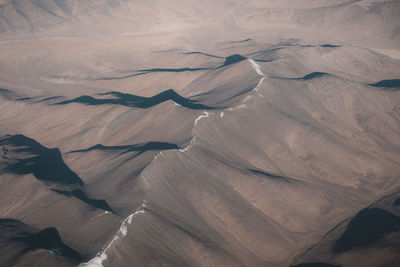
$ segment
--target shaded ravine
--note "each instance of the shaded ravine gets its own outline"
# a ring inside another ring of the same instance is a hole
[[[138,71],[141,73],[162,72],[191,72],[196,71],[213,70],[225,67],[239,62],[247,59],[247,58],[239,54],[234,54],[225,58],[225,60],[223,64],[217,67],[213,68],[187,68],[189,67],[183,68],[158,68],[144,69]],[[193,52],[190,54],[201,54],[214,57],[221,58],[223,57],[220,57],[200,52]]]
[[[188,52],[182,53],[186,55],[198,54],[210,57],[216,58],[223,59],[223,57],[218,56],[203,52],[197,51],[191,51],[193,52]]]
[[[38,180],[45,182],[66,185],[83,185],[82,181],[64,162],[62,158],[61,153],[58,149],[50,149],[42,145],[36,141],[23,135],[14,135],[12,136],[7,136],[1,139],[0,140],[0,144],[3,148],[3,158],[8,159],[9,150],[13,148],[12,152],[19,153],[28,153],[34,156],[23,159],[18,158],[7,164],[6,171],[21,175],[32,173]]]
[[[245,57],[239,54],[236,54],[229,56],[225,58],[225,62],[219,67],[217,68],[220,68],[237,63],[247,59],[247,57]]]
[[[379,207],[379,203],[388,197],[399,192],[398,187],[397,189],[381,197],[370,203],[364,208],[344,218],[333,227],[326,232],[320,239],[311,246],[292,258],[292,262],[296,259],[300,259],[315,248],[316,248],[327,238],[338,229],[345,228],[338,233],[341,233],[339,237],[334,239],[335,241],[332,246],[328,247],[333,255],[339,255],[342,253],[349,252],[372,247],[384,239],[388,234],[400,231],[400,218],[391,212]],[[309,266],[297,264],[290,267],[306,266]],[[312,263],[300,263],[303,264],[314,264]],[[326,265],[328,267],[331,265]]]
[[[248,42],[253,40],[250,38],[246,38],[248,39],[245,39],[237,41],[232,41],[228,43],[243,43]]]
[[[346,229],[340,237],[335,243],[333,247],[334,253],[341,253],[355,249],[364,248],[377,244],[387,234],[395,231],[399,231],[400,222],[400,218],[392,213],[379,208],[366,208],[358,213],[355,217],[351,219]]]
[[[221,68],[241,61],[247,59],[239,54],[235,54],[225,58],[225,62],[220,66],[216,67],[212,67],[202,68],[203,67],[195,68],[188,67],[180,68],[156,68],[142,69],[137,71],[137,73],[130,74],[123,76],[105,77],[93,78],[89,80],[118,80],[130,78],[137,76],[144,75],[150,73],[170,72],[170,73],[193,72],[200,71],[213,70]],[[213,55],[207,53],[194,51],[196,52],[188,52],[182,53],[186,55],[198,54],[206,56],[215,58],[224,59],[224,57]]]
[[[117,80],[130,78],[151,73],[160,73],[165,72],[170,73],[193,72],[201,71],[214,70],[219,69],[224,67],[241,61],[247,59],[247,58],[241,55],[237,54],[231,55],[227,57],[222,57],[201,52],[195,52],[185,52],[184,54],[188,55],[195,54],[199,54],[210,57],[222,59],[225,59],[224,63],[217,67],[206,67],[208,68],[200,67],[194,68],[190,67],[176,68],[151,68],[138,70],[134,73],[122,76],[106,77],[93,78],[89,80]]]
[[[253,174],[266,177],[270,179],[279,180],[284,181],[290,183],[296,181],[297,183],[297,180],[291,178],[285,177],[278,175],[266,172],[261,170],[255,169],[247,169],[247,171]]]
[[[76,189],[71,191],[59,190],[53,188],[49,189],[57,193],[64,195],[68,197],[75,197],[86,203],[98,208],[102,209],[106,211],[112,212],[111,208],[105,200],[100,200],[88,198],[86,194],[82,190],[78,189]]]
[[[130,78],[137,76],[138,76],[146,74],[146,72],[138,72],[140,73],[136,73],[123,76],[109,77],[102,77],[90,79],[95,81],[100,80],[118,80]]]
[[[58,256],[63,256],[74,259],[80,261],[82,258],[80,254],[68,246],[64,244],[58,232],[55,227],[51,227],[43,230],[35,234],[32,234],[28,236],[20,238],[15,239],[19,241],[24,242],[29,245],[29,249],[33,250],[41,248],[41,249],[45,249]]]
[[[147,109],[170,100],[180,106],[190,109],[197,110],[201,109],[205,110],[220,109],[222,107],[213,107],[202,104],[197,101],[182,96],[172,89],[168,89],[156,95],[150,97],[146,97],[113,91],[98,94],[102,96],[111,96],[114,98],[97,98],[88,95],[84,95],[71,99],[60,101],[51,105],[64,105],[72,103],[80,103],[88,105],[103,105],[110,104],[121,105],[129,107]],[[175,69],[171,68],[157,68],[140,70],[140,73],[120,77],[98,78],[101,80],[121,79],[125,77],[131,77],[145,74],[151,72],[177,72],[194,71],[212,69],[218,69],[246,60],[247,58],[239,54],[235,54],[225,58],[224,62],[221,66],[214,68],[179,68]],[[61,98],[60,96],[54,96],[37,101],[40,102],[44,102]],[[5,95],[10,94],[9,90],[1,89],[0,94]],[[31,100],[33,98],[21,98],[17,101]],[[252,60],[250,60],[253,67],[256,63]],[[193,53],[206,54],[201,52],[191,52]],[[218,57],[218,56],[209,55],[209,56]]]
[[[301,77],[297,78],[285,77],[277,77],[273,76],[268,78],[272,78],[277,79],[294,80],[308,80],[316,78],[320,78],[324,76],[333,75],[328,73],[322,72],[313,72]]]
[[[61,152],[57,148],[49,149],[33,139],[22,135],[8,135],[0,139],[0,144],[2,147],[2,158],[6,160],[6,167],[1,171],[12,173],[19,175],[33,174],[35,178],[50,186],[61,186],[64,188],[69,188],[69,190],[61,190],[52,189],[54,192],[61,193],[66,196],[71,197],[75,197],[88,204],[96,208],[103,209],[107,211],[111,211],[109,205],[103,200],[92,199],[85,194],[84,184],[81,178],[66,165],[62,158]],[[25,158],[20,158],[20,156],[25,156]]]
[[[395,91],[396,90],[400,90],[400,79],[392,79],[390,80],[383,80],[376,83],[370,84],[369,84],[370,86],[382,88],[382,90],[391,90]]]
[[[359,250],[360,249],[372,247],[384,239],[386,235],[400,230],[400,217],[399,217],[392,213],[383,209],[374,207],[367,207],[356,214],[342,221],[326,233],[322,239],[306,251],[304,252],[306,253],[316,246],[329,234],[343,224],[347,223],[346,228],[330,249],[336,255],[346,252]],[[334,267],[340,265],[329,264],[327,263],[317,262],[315,263],[303,263],[295,265],[291,265],[291,267],[315,267],[325,267]]]
[[[148,143],[140,144],[129,145],[115,146],[105,146],[101,144],[97,144],[93,146],[86,149],[71,151],[67,153],[71,153],[88,152],[94,150],[110,150],[114,151],[117,150],[121,150],[125,152],[143,152],[156,150],[158,151],[175,149],[179,149],[179,146],[175,144],[163,142],[146,142]]]
[[[0,221],[0,241],[3,246],[11,245],[12,247],[14,241],[23,245],[17,249],[14,246],[13,252],[16,257],[7,261],[7,259],[0,259],[0,263],[6,264],[8,266],[14,265],[19,257],[23,256],[25,253],[39,249],[44,249],[57,256],[61,256],[69,258],[77,262],[81,262],[83,258],[79,253],[67,245],[63,242],[57,229],[53,227],[46,228],[40,231],[38,231],[18,220],[2,218]]]
[[[62,101],[55,104],[56,105],[63,105],[73,103],[81,103],[89,105],[95,105],[114,104],[143,109],[152,107],[159,104],[170,100],[174,102],[179,105],[189,109],[215,109],[214,107],[210,107],[196,102],[195,100],[191,100],[187,98],[183,97],[177,93],[173,89],[169,89],[151,97],[145,97],[123,93],[117,92],[110,92],[100,94],[102,95],[111,95],[117,98],[98,99],[91,96],[82,96],[69,100]]]
[[[324,44],[320,45],[320,47],[329,48],[333,48],[342,47],[339,45],[327,44]]]

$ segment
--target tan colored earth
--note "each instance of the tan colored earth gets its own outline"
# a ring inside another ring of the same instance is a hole
[[[272,266],[344,266],[400,266],[400,0],[207,0],[201,1],[167,0],[1,0],[0,8],[0,266]]]

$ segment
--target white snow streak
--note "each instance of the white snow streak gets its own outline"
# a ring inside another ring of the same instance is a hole
[[[197,118],[196,119],[194,125],[196,126],[199,120],[202,120],[200,119],[205,118],[210,117],[211,113],[205,112],[204,112]]]
[[[257,73],[258,74],[262,76],[266,76],[265,75],[262,71],[261,68],[254,60],[250,59],[249,60],[252,66],[255,70]]]
[[[257,92],[263,81],[266,77],[264,73],[262,72],[261,68],[254,60],[250,59],[248,59],[252,66],[258,75],[263,76],[259,81],[257,85],[257,86],[252,90]],[[211,117],[209,116],[213,114],[214,113],[204,112],[201,115],[195,119],[193,131],[199,120],[203,118]],[[185,152],[189,149],[195,144],[196,140],[196,136],[193,136],[193,137],[190,142],[190,143],[187,147],[180,149],[179,148],[179,152]],[[241,109],[246,107],[246,104],[243,103],[233,108],[228,108],[227,110]],[[220,112],[219,117],[222,118],[225,116],[224,112]],[[243,100],[245,101],[251,96],[249,95]],[[264,96],[259,93],[257,94],[261,97],[263,97]]]
[[[259,91],[258,90],[261,85],[263,81],[266,77],[262,77],[264,78],[261,78],[258,84],[254,89],[255,91]]]
[[[194,128],[193,126],[192,133],[199,120],[201,120],[203,118],[209,118],[214,113],[204,112],[198,117],[197,117],[194,123]],[[189,145],[187,147],[177,150],[180,152],[185,152],[193,146],[196,141],[196,136],[193,136],[191,140]]]
[[[182,149],[179,149],[179,152],[183,152],[181,153],[185,152],[193,146],[196,140],[196,136],[193,136],[191,140],[189,145],[186,147]]]
[[[131,224],[135,216],[145,212],[144,208],[146,207],[146,201],[143,201],[142,206],[138,208],[135,212],[124,219],[119,229],[113,238],[102,252],[99,252],[97,256],[88,262],[80,264],[79,267],[103,267],[102,262],[106,260],[107,256],[106,252],[113,244],[115,242],[121,237],[127,236],[128,231],[127,224]],[[264,76],[260,80],[258,84],[253,90],[258,92],[258,89],[261,85],[264,79],[266,78],[264,73],[262,71],[260,66],[253,60],[249,58],[249,61],[256,72],[261,76]],[[202,118],[207,118],[213,114],[208,112],[204,112],[198,117],[197,117],[194,123],[194,128],[197,124]],[[193,136],[188,146],[182,149],[179,149],[180,152],[185,152],[195,144],[196,140],[196,136]],[[242,103],[242,104],[234,108],[230,108],[226,110],[229,110],[245,108],[246,104]],[[219,117],[224,118],[224,112],[221,112]],[[173,103],[177,106],[182,106],[175,102]],[[161,152],[153,159],[155,159],[163,152]],[[108,214],[107,210],[104,214]],[[260,93],[259,96],[263,97]]]
[[[102,262],[107,259],[107,255],[103,252],[102,253],[91,260],[89,262],[80,264],[79,267],[83,266],[88,267],[103,267]]]
[[[139,214],[143,213],[145,212],[144,208],[146,207],[146,201],[143,201],[142,205],[135,212],[124,219],[120,227],[120,228],[114,236],[113,238],[102,252],[99,252],[97,256],[91,260],[89,262],[80,264],[79,267],[103,267],[102,262],[106,260],[107,256],[106,252],[113,244],[115,242],[122,236],[122,237],[126,236],[127,232],[128,232],[127,225],[132,223],[133,218]]]
[[[259,75],[263,76],[260,80],[258,84],[253,90],[257,92],[263,81],[266,77],[264,73],[262,72],[261,68],[254,60],[250,59],[249,58],[249,62],[250,62],[252,66]],[[263,97],[263,95],[259,93],[258,92],[258,97],[259,95],[262,99]]]

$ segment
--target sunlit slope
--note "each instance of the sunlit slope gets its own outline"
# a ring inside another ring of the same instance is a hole
[[[400,61],[396,57],[399,47],[399,5],[398,1],[161,1],[57,1],[17,0],[0,2],[0,154],[0,265],[35,266],[218,266],[288,266],[305,263],[321,262],[335,266],[352,266],[352,259],[364,253],[372,266],[397,262],[398,202],[400,159]],[[362,225],[375,215],[387,222],[384,232],[381,224],[373,224],[372,239],[346,242],[353,234],[351,225]]]

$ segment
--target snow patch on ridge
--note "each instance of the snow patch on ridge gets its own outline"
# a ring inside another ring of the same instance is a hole
[[[198,117],[197,117],[194,123],[194,128],[193,126],[192,133],[194,129],[199,121],[203,118],[209,118],[214,113],[204,112]],[[196,140],[196,136],[193,136],[191,140],[189,145],[187,147],[177,150],[180,152],[185,152],[189,149],[195,144]]]
[[[203,112],[198,118],[197,117],[194,123],[195,127],[197,125],[198,121],[202,119],[203,118],[205,118],[210,117],[211,113],[207,112]]]
[[[179,149],[179,152],[183,152],[182,153],[187,151],[189,149],[194,145],[196,140],[196,136],[193,136],[193,137],[190,142],[190,144],[186,147],[182,149]]]
[[[127,224],[131,224],[135,216],[137,216],[137,215],[145,212],[144,208],[146,207],[146,201],[144,200],[141,206],[133,213],[123,220],[119,230],[116,233],[103,251],[98,253],[96,257],[86,263],[83,263],[78,266],[81,267],[103,267],[102,263],[107,259],[107,255],[106,253],[109,248],[121,237],[124,237],[128,233]]]
[[[248,59],[251,64],[251,65],[258,75],[262,76],[257,85],[252,91],[254,91],[263,99],[263,95],[258,92],[259,88],[266,77],[264,73],[262,71],[260,66],[252,59]],[[213,113],[205,112],[204,111],[201,115],[196,118],[194,122],[194,126],[192,130],[192,133],[197,124],[202,118],[207,118],[214,114]],[[178,151],[184,153],[194,145],[196,141],[196,136],[193,136],[191,140],[189,145],[187,147],[179,149]],[[243,103],[239,105],[238,106],[226,109],[227,110],[229,111],[237,109],[241,109],[246,108],[246,105],[247,104]],[[225,116],[224,112],[220,112],[219,117],[222,118]],[[244,100],[245,103],[248,98],[252,95],[248,95]]]
[[[265,75],[262,71],[261,68],[254,60],[250,59],[249,60],[249,61],[257,73],[258,74],[262,76],[266,76]]]
[[[266,77],[262,77],[264,78],[261,78],[259,82],[255,88],[254,89],[255,91],[259,91],[258,90],[261,85],[263,81]]]

